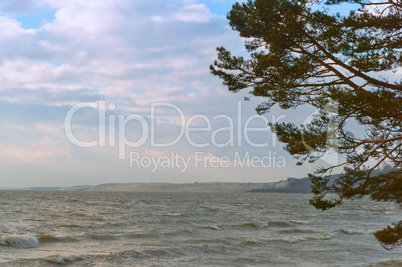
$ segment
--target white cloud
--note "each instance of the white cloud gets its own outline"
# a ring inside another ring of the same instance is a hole
[[[26,90],[39,90],[30,97],[22,97],[19,102],[28,101],[39,96],[40,92],[47,93],[50,87],[53,95],[59,94],[54,102],[47,100],[48,105],[60,104],[59,98],[72,96],[65,93],[73,88],[92,88],[94,96],[101,95],[113,99],[123,99],[119,103],[125,105],[125,98],[137,97],[138,91],[145,92],[156,88],[179,87],[191,92],[197,91],[205,78],[210,76],[208,66],[213,60],[214,48],[234,36],[223,26],[227,23],[223,19],[211,21],[212,16],[207,6],[193,3],[170,5],[152,1],[148,2],[118,1],[47,1],[38,2],[38,7],[56,8],[55,19],[36,30],[24,30],[16,19],[4,17],[0,21],[0,27],[4,28],[0,35],[4,35],[6,49],[14,51],[14,55],[8,53],[2,57],[0,79],[2,83],[0,89]],[[16,101],[15,96],[2,95],[0,99]],[[154,25],[153,20],[168,18],[162,24]],[[64,99],[64,103],[71,103],[76,99]],[[179,94],[176,100],[181,101],[184,94]],[[174,100],[174,96],[170,96],[169,101]]]
[[[201,22],[203,23],[211,21],[212,15],[209,10],[205,5],[201,4],[194,4],[192,5],[188,5],[181,7],[179,11],[175,12],[174,17],[176,19],[180,21],[189,22]]]
[[[212,13],[206,4],[200,4],[195,1],[182,1],[170,2],[118,0],[111,1],[85,0],[62,1],[56,0],[26,1],[26,8],[20,7],[12,1],[0,1],[0,11],[6,14],[0,17],[0,103],[0,109],[7,123],[1,123],[3,128],[9,130],[0,134],[0,160],[36,164],[60,158],[69,159],[69,164],[84,166],[81,171],[88,173],[87,164],[96,168],[108,165],[97,160],[104,153],[117,160],[116,149],[87,150],[73,147],[64,136],[63,130],[64,116],[70,106],[79,102],[92,102],[102,100],[117,103],[117,114],[138,113],[149,119],[150,103],[167,102],[178,105],[185,113],[186,119],[195,114],[204,114],[209,117],[221,114],[236,116],[237,100],[244,99],[242,94],[233,95],[221,87],[221,81],[211,75],[208,68],[216,56],[215,47],[222,45],[240,50],[242,46],[241,39],[227,25],[226,19]],[[24,30],[13,14],[7,12],[33,13],[39,8],[55,9],[54,19],[36,30]],[[82,112],[75,117],[75,132],[79,138],[93,140],[97,135],[97,120],[96,111],[92,110],[90,114]],[[177,117],[165,116],[157,134],[158,141],[173,140],[177,135],[178,125]],[[194,149],[184,141],[169,149],[181,154],[192,153]],[[222,156],[234,150],[248,150],[247,146],[226,149],[211,148],[206,153]],[[139,149],[150,155],[161,155],[170,151],[155,151],[147,144]],[[133,174],[118,167],[110,170],[129,178]],[[249,104],[246,114],[254,114],[254,108],[259,100]],[[129,134],[135,134],[135,129],[129,128]],[[60,162],[60,170],[67,168]],[[209,139],[206,133],[200,139]],[[52,168],[57,165],[47,165]]]
[[[71,157],[70,153],[58,144],[58,142],[47,137],[40,138],[42,139],[31,141],[25,141],[23,145],[19,144],[3,145],[0,146],[0,159],[6,162],[29,163],[33,164],[36,163],[44,163],[44,161],[50,160],[56,157]]]

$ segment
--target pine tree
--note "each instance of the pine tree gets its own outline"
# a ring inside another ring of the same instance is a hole
[[[218,48],[218,58],[210,67],[212,74],[219,76],[230,91],[237,92],[244,89],[251,90],[251,95],[265,98],[256,111],[261,114],[268,112],[274,104],[286,110],[308,104],[320,111],[309,124],[298,125],[291,123],[270,124],[287,151],[299,159],[299,164],[314,162],[325,154],[334,151],[346,159],[334,166],[320,168],[315,174],[309,174],[313,184],[312,191],[315,195],[310,202],[317,208],[324,210],[341,205],[344,199],[355,199],[368,196],[377,201],[389,201],[402,204],[402,100],[402,81],[397,74],[401,72],[402,58],[402,0],[377,1],[341,0],[314,1],[308,0],[250,0],[245,3],[235,3],[227,17],[232,28],[246,39],[245,47],[249,53],[247,57],[236,56],[222,47]],[[402,243],[402,221],[379,231],[375,235],[385,248],[392,249]],[[364,137],[358,134],[349,126],[353,121],[365,129]],[[330,12],[334,6],[346,6],[351,11],[343,14]],[[330,180],[330,174],[340,169],[344,175],[334,181]],[[390,165],[390,171],[380,174],[374,170],[385,164]],[[337,198],[328,198],[327,193],[335,193]]]

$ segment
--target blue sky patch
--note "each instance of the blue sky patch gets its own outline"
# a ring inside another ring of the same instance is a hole
[[[32,14],[28,14],[18,15],[15,17],[21,24],[22,28],[27,29],[37,29],[41,27],[46,23],[53,21],[56,10],[54,9],[48,9],[44,10],[38,10],[36,13]]]
[[[199,1],[199,3],[203,3],[204,4],[209,8],[211,13],[215,15],[219,15],[224,16],[226,17],[227,13],[231,10],[233,4],[237,2],[241,2],[243,1],[227,0],[214,0],[210,1]]]

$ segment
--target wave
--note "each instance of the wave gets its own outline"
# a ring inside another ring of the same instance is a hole
[[[120,240],[121,238],[121,236],[119,235],[114,235],[116,234],[109,235],[106,233],[88,233],[83,235],[84,238],[93,239],[91,240],[107,241]]]
[[[77,256],[67,255],[55,254],[57,255],[53,255],[41,258],[27,258],[6,262],[12,266],[30,266],[35,265],[35,266],[39,265],[40,266],[47,265],[52,264],[50,265],[59,264],[70,264],[75,262],[78,261],[87,259],[87,257],[83,256]]]
[[[376,230],[370,229],[355,229],[344,228],[336,230],[336,232],[341,232],[345,234],[372,234],[376,232]]]
[[[179,248],[155,248],[147,249],[140,251],[132,249],[114,252],[108,254],[100,255],[94,255],[93,258],[95,261],[108,262],[118,262],[122,264],[111,265],[116,266],[127,266],[127,262],[125,259],[129,259],[132,264],[134,258],[139,261],[134,264],[128,266],[131,266],[143,266],[140,264],[138,264],[141,260],[147,260],[153,258],[171,258],[179,256],[184,255],[182,249],[186,247]]]
[[[294,224],[309,224],[311,223],[307,221],[297,220],[292,220],[288,221],[271,221],[253,222],[236,225],[231,225],[234,226],[248,226],[260,228],[265,228],[269,226],[284,227],[290,226]]]
[[[227,226],[234,227],[244,227],[261,228],[259,229],[265,228],[269,226],[269,223],[265,221],[261,221],[263,222],[250,222],[246,223],[232,224],[231,224]]]
[[[373,208],[375,209],[366,209],[364,210],[369,212],[376,213],[382,213],[389,214],[395,211],[391,208],[377,209]]]
[[[306,230],[296,229],[298,228],[294,228],[292,229],[288,229],[280,230],[277,232],[284,233],[298,233],[307,232]]]
[[[28,234],[22,235],[16,234],[12,234],[10,235],[5,235],[0,237],[0,244],[3,245],[20,248],[32,248],[39,247],[41,242],[45,242],[72,241],[76,239],[68,238],[62,238],[56,237],[52,235],[46,234],[38,235],[36,236]]]
[[[270,226],[277,226],[282,227],[291,225],[290,224],[290,223],[285,221],[270,221],[268,222]]]
[[[64,224],[60,225],[60,227],[72,228],[76,228],[83,227],[81,225],[73,224]]]
[[[210,225],[197,227],[197,229],[206,229],[219,230],[223,230],[222,226],[215,224],[214,225]]]
[[[1,236],[0,239],[0,244],[14,247],[23,248],[32,248],[39,247],[39,238],[31,235],[19,235],[13,234],[15,235],[9,235]]]
[[[37,238],[39,238],[39,241],[44,242],[60,241],[60,239],[55,237],[51,235],[43,234],[45,235],[41,235]]]
[[[306,235],[300,235],[296,236],[292,235],[279,237],[271,239],[270,241],[280,241],[295,242],[311,240],[328,240],[333,238],[337,235],[333,232],[323,232],[314,234]]]
[[[71,263],[75,262],[75,261],[87,259],[85,257],[77,256],[71,256],[56,254],[58,255],[53,255],[46,258],[44,259],[49,263],[64,264]]]
[[[296,242],[308,240],[304,237],[292,236],[282,236],[284,237],[273,238],[268,241],[272,241],[289,242]]]
[[[284,221],[261,221],[259,222],[250,222],[246,223],[234,224],[229,225],[229,226],[234,227],[247,227],[262,228],[266,228],[270,226],[283,227],[287,227],[292,225],[293,224],[306,224],[309,222],[304,222],[288,221],[290,222]]]
[[[305,225],[310,224],[310,221],[304,220],[291,220],[288,222],[295,224],[301,224]]]
[[[267,222],[249,222],[251,223],[247,223],[240,225],[242,226],[251,227],[260,228],[264,228],[268,227],[269,223]]]
[[[392,260],[384,261],[373,263],[367,266],[373,267],[378,266],[401,266],[402,264],[402,259],[394,259]]]
[[[319,233],[314,235],[308,236],[308,239],[319,240],[326,240],[331,239],[335,237],[335,233],[331,232],[321,232],[323,233]]]
[[[245,244],[248,245],[259,245],[266,242],[263,241],[258,239],[252,238],[247,238],[249,239],[242,240],[238,243],[243,245]]]

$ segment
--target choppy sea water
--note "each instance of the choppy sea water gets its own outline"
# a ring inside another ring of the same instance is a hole
[[[315,209],[307,203],[312,196],[308,194],[242,193],[163,193],[95,192],[31,191],[0,191],[1,211],[0,216],[0,266],[35,266],[69,264],[75,266],[359,266],[402,266],[402,249],[390,252],[383,249],[372,234],[376,230],[402,218],[399,208],[390,203],[380,203],[364,200],[348,202],[342,207],[323,212]]]

